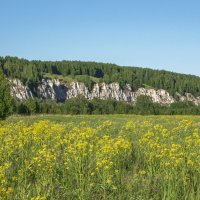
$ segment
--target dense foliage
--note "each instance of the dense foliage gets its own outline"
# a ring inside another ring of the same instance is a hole
[[[152,87],[157,89],[161,88],[167,90],[171,95],[175,96],[176,91],[182,94],[186,92],[190,92],[195,96],[200,96],[200,77],[169,72],[162,70],[155,70],[143,68],[135,67],[121,67],[114,64],[108,64],[92,62],[70,61],[29,61],[24,59],[20,59],[16,57],[0,57],[0,66],[5,74],[9,77],[15,77],[20,79],[26,84],[34,88],[40,80],[44,75],[46,73],[67,76],[71,76],[84,75],[84,78],[79,77],[80,81],[86,82],[90,88],[94,81],[91,77],[99,78],[99,81],[103,81],[107,83],[115,82],[119,82],[122,87],[126,84],[130,84],[133,90],[135,90],[142,86]]]
[[[3,72],[0,69],[0,119],[4,119],[11,113],[12,109],[12,99],[11,97],[9,84],[5,77],[4,76]]]
[[[191,102],[177,102],[173,103],[169,106],[162,106],[157,103],[153,103],[150,97],[144,96],[140,96],[137,100],[135,105],[128,104],[125,102],[121,102],[113,100],[106,100],[94,99],[91,101],[86,100],[83,96],[78,96],[77,98],[73,98],[66,101],[62,103],[56,103],[56,101],[50,100],[46,100],[32,99],[25,101],[15,101],[14,109],[14,113],[21,114],[25,114],[27,115],[43,113],[52,114],[70,114],[74,115],[81,114],[129,114],[152,115],[170,115],[183,114],[187,114],[200,115],[200,106],[196,106]]]

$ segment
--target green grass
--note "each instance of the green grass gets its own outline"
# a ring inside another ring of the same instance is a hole
[[[147,89],[155,89],[153,87],[146,84],[142,84],[144,88],[145,87]]]
[[[107,120],[109,120],[113,122],[113,127],[119,128],[123,126],[125,122],[130,121],[128,120],[139,121],[152,121],[152,123],[156,123],[172,127],[176,126],[177,122],[184,119],[189,120],[191,119],[197,123],[199,122],[200,125],[200,116],[188,115],[181,115],[171,116],[161,115],[157,116],[151,115],[146,116],[127,114],[120,114],[100,115],[69,115],[51,114],[45,115],[47,114],[40,114],[38,115],[26,116],[16,115],[10,116],[6,121],[12,122],[16,122],[20,120],[22,120],[31,123],[37,122],[41,120],[49,120],[55,122],[71,122],[79,124],[79,123],[83,121],[87,121],[91,126],[94,126]],[[169,123],[170,120],[170,125]]]
[[[100,80],[99,78],[91,76],[85,75],[76,75],[74,76],[70,75],[66,76],[53,74],[47,73],[46,73],[42,76],[45,78],[55,79],[59,79],[62,83],[67,84],[69,87],[70,85],[70,83],[76,81],[80,82],[84,82],[88,79],[94,82],[94,83],[98,83]]]

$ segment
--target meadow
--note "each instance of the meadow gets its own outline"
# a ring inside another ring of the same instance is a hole
[[[87,115],[74,116],[58,115],[39,115],[30,117],[14,116],[10,117],[5,121],[0,121],[0,199],[4,200],[63,200],[67,199],[95,200],[106,199],[127,200],[158,200],[162,199],[171,200],[200,200],[200,116],[147,116],[125,115],[96,115],[91,116]]]

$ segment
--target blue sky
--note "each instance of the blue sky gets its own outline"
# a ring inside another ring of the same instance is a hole
[[[0,12],[0,56],[8,55],[21,57],[29,59],[54,60],[73,60],[92,61],[114,63],[124,66],[140,66],[158,69],[163,69],[177,72],[194,74],[200,76],[200,0],[0,0],[1,11]]]

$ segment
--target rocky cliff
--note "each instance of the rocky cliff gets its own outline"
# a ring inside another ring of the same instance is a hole
[[[110,99],[110,98],[119,101],[123,101],[131,103],[135,103],[138,96],[144,95],[152,97],[153,102],[159,103],[163,105],[168,105],[176,101],[172,96],[170,96],[168,92],[162,89],[156,90],[154,89],[140,88],[136,91],[132,91],[131,87],[127,84],[123,90],[118,83],[112,83],[108,84],[104,83],[98,83],[94,84],[92,89],[90,90],[86,87],[84,83],[78,82],[72,82],[68,85],[64,84],[60,80],[56,79],[42,79],[42,80],[37,89],[38,96],[34,96],[30,88],[22,84],[21,80],[15,79],[10,79],[11,89],[11,94],[15,97],[20,100],[25,100],[31,98],[37,97],[41,99],[52,99],[61,102],[71,98],[76,97],[79,95],[85,96],[84,97],[89,100],[96,98],[99,98],[103,100]],[[181,96],[178,92],[177,95],[180,101],[191,101],[198,105],[200,104],[200,97],[195,98],[192,94],[186,92],[185,96]]]

